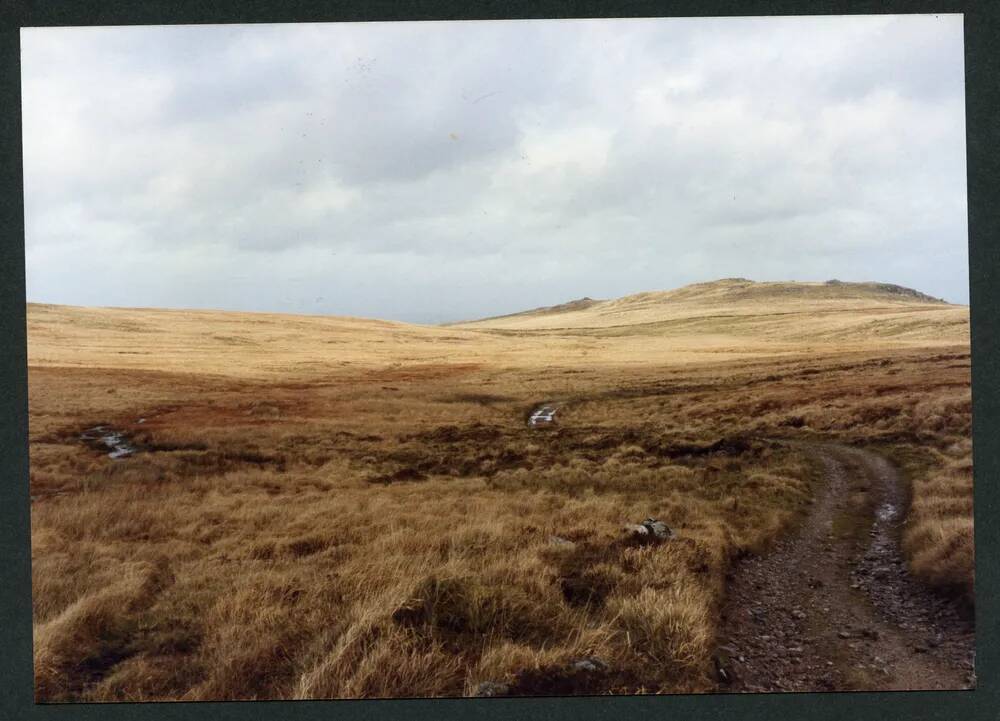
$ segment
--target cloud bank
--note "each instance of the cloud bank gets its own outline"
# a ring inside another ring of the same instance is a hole
[[[429,323],[498,314],[585,296],[610,297],[729,276],[768,280],[883,280],[963,303],[968,300],[962,17],[945,16],[457,22],[25,29],[21,32],[28,300],[88,305],[199,307],[354,315]]]

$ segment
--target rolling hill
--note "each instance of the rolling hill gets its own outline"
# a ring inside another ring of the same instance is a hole
[[[437,326],[354,318],[195,310],[97,308],[28,304],[29,364],[36,366],[74,366],[164,370],[262,378],[288,374],[325,375],[338,370],[399,365],[501,362],[513,367],[615,363],[667,363],[818,352],[864,351],[874,348],[962,345],[969,343],[969,308],[946,303],[909,289],[882,283],[783,283],[725,279],[667,291],[645,292],[610,300],[584,299],[501,317]]]
[[[864,341],[877,339],[962,341],[967,338],[968,310],[908,288],[887,283],[807,282],[758,282],[737,278],[689,285],[674,290],[637,293],[616,299],[598,301],[587,298],[548,308],[538,308],[521,313],[454,324],[455,328],[532,332],[587,332],[605,334],[648,334],[678,336],[733,336],[808,341]]]

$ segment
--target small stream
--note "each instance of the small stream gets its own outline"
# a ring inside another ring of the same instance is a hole
[[[86,430],[80,436],[81,440],[89,446],[97,450],[106,450],[109,458],[117,460],[128,457],[136,453],[138,449],[123,432],[107,426],[97,426]]]
[[[553,422],[556,411],[555,407],[550,405],[543,405],[536,409],[529,418],[528,423],[529,427],[535,427],[544,424],[549,424]]]

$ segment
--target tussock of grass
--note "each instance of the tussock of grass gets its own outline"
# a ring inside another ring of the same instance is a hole
[[[971,458],[971,443],[960,441],[937,453],[930,465],[913,473],[913,498],[903,538],[904,546],[913,571],[935,584],[960,588],[971,600],[974,588],[973,497]]]
[[[78,598],[58,615],[35,629],[35,653],[36,697],[47,700],[68,700],[87,690],[88,683],[100,678],[103,672],[137,650],[132,644],[140,624],[140,615],[150,607],[157,595],[173,581],[168,560],[162,558],[153,564],[132,564],[123,570],[116,582],[94,593]]]

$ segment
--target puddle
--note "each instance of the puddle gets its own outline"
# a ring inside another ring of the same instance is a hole
[[[107,456],[112,459],[121,459],[132,455],[138,451],[124,433],[106,426],[97,426],[83,432],[79,438],[89,446],[98,450],[108,450]]]
[[[899,515],[899,507],[893,503],[884,503],[877,509],[876,514],[879,521],[894,521]]]
[[[527,422],[530,427],[534,427],[539,425],[551,423],[554,421],[554,417],[556,410],[553,406],[543,405],[534,411]]]

